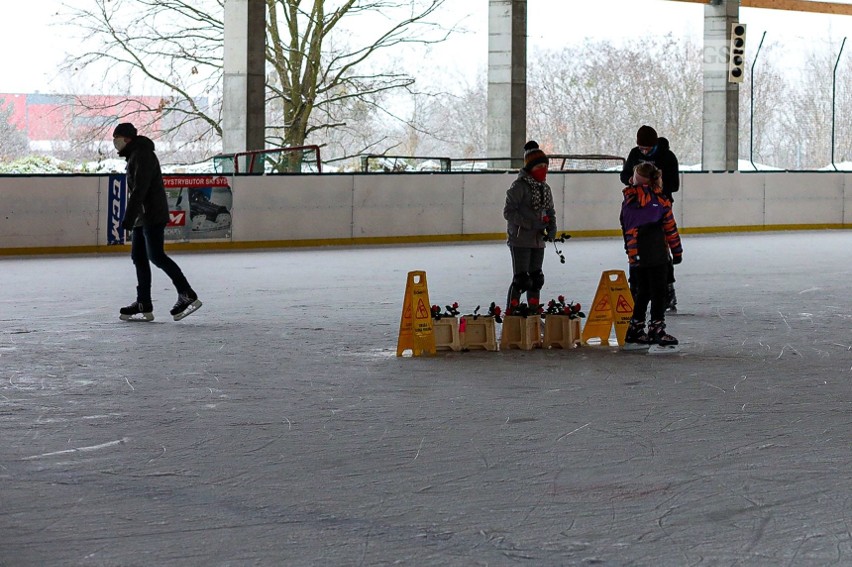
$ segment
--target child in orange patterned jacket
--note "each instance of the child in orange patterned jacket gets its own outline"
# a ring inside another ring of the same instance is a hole
[[[668,264],[671,255],[672,264],[680,264],[683,251],[670,201],[662,190],[660,170],[650,163],[635,165],[632,184],[623,190],[624,198],[620,218],[626,251],[630,267],[630,280],[636,287],[633,315],[627,332],[625,348],[640,348],[655,344],[663,346],[678,345],[678,340],[666,332],[665,318]],[[649,302],[651,309],[651,321],[646,334],[645,321]]]

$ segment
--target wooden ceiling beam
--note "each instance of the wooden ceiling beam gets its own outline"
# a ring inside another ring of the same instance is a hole
[[[842,15],[852,16],[852,4],[844,4],[833,2],[802,0],[740,0],[740,7],[791,11],[821,13],[825,14]],[[670,0],[672,1],[689,2],[703,4],[711,4],[713,0]]]

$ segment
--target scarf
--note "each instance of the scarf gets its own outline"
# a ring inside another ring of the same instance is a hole
[[[552,194],[549,187],[546,183],[539,182],[530,176],[527,176],[526,180],[532,189],[531,194],[531,201],[533,210],[554,209]]]

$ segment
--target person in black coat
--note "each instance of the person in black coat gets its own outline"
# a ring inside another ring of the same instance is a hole
[[[152,277],[150,262],[162,270],[170,277],[178,293],[178,299],[171,311],[173,318],[178,321],[201,307],[201,302],[180,268],[164,251],[164,232],[170,218],[169,208],[160,163],[154,151],[155,145],[151,139],[139,135],[132,123],[121,123],[114,130],[113,143],[120,156],[126,159],[127,202],[121,227],[131,235],[131,256],[137,275],[137,300],[128,306],[120,309],[120,319],[125,320],[135,320],[150,321],[154,319],[151,293]]]
[[[662,173],[662,187],[669,200],[673,200],[671,195],[679,190],[679,164],[676,155],[671,151],[669,141],[664,137],[658,137],[657,132],[650,126],[642,125],[637,132],[637,146],[631,149],[627,157],[620,175],[621,182],[625,186],[632,185],[631,180],[635,166],[641,163],[649,162],[656,166]]]
[[[679,190],[679,164],[676,155],[671,151],[669,141],[663,137],[659,137],[655,129],[647,125],[642,125],[637,132],[636,147],[632,148],[627,157],[620,175],[621,182],[626,186],[634,185],[632,177],[635,167],[642,163],[651,163],[661,171],[662,177],[662,190],[673,204],[673,194]],[[675,281],[673,264],[669,263],[668,287],[666,299],[667,311],[677,312],[677,299],[674,285]],[[631,291],[635,290],[631,281]]]

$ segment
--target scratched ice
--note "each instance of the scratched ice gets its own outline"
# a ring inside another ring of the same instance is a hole
[[[511,274],[504,243],[315,249],[179,255],[179,260],[204,302],[204,308],[179,323],[167,316],[175,295],[163,273],[154,271],[155,322],[120,323],[117,309],[134,298],[133,267],[126,256],[0,259],[0,566],[70,565],[852,565],[852,231],[734,235],[684,235],[685,260],[676,270],[680,314],[668,318],[669,330],[685,345],[681,355],[650,357],[601,347],[570,350],[449,353],[430,358],[396,358],[395,349],[407,271],[426,270],[432,304],[459,303],[462,314],[504,299]],[[544,295],[589,304],[603,270],[625,267],[619,239],[573,239],[562,246],[566,264],[548,249]]]

